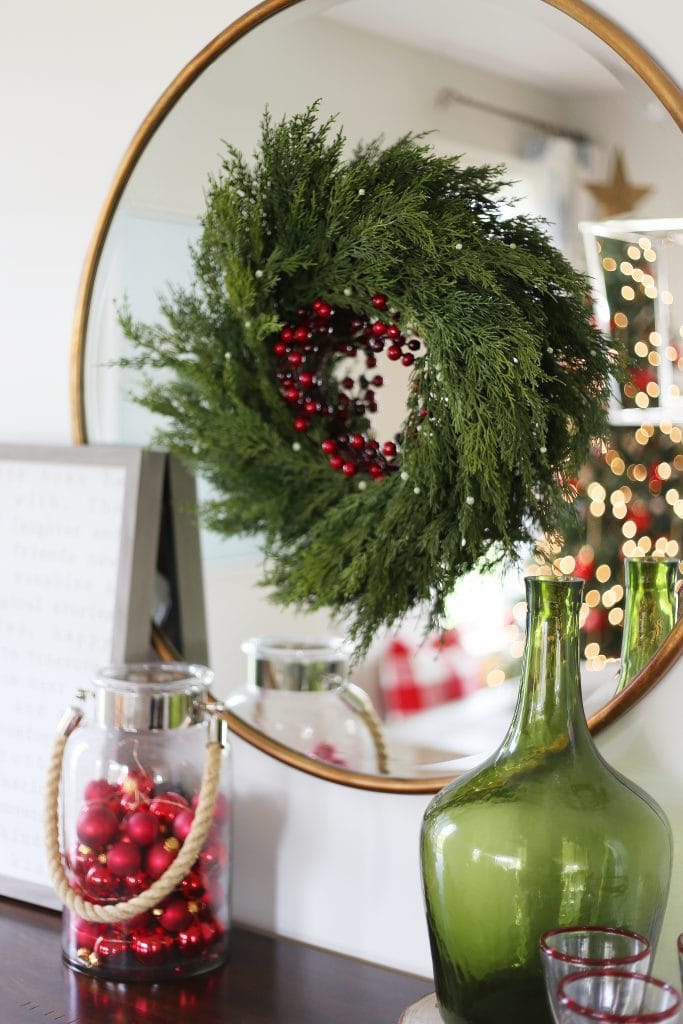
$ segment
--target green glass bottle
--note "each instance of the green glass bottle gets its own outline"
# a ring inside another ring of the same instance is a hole
[[[538,949],[540,935],[552,927],[582,923],[623,927],[646,934],[654,945],[659,935],[670,882],[672,849],[671,829],[663,812],[649,796],[606,764],[593,743],[582,708],[579,666],[579,614],[583,581],[568,578],[534,577],[527,579],[527,637],[519,697],[511,726],[500,748],[483,765],[446,786],[427,808],[421,836],[422,871],[437,996],[443,1021],[454,1024],[551,1024]]]
[[[645,557],[625,559],[625,610],[621,654],[620,674],[617,693],[626,688],[657,651],[674,626],[677,616],[677,595],[675,589],[679,563],[677,559]]]

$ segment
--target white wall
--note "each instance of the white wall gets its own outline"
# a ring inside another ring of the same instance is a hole
[[[0,294],[2,370],[0,377],[0,441],[69,442],[68,367],[71,320],[83,259],[100,207],[126,145],[150,106],[181,66],[246,5],[242,0],[199,0],[191,6],[180,0],[123,1],[106,9],[81,0],[63,0],[58,4],[15,4],[0,37],[3,155],[0,164]],[[429,967],[417,871],[417,828],[427,798],[382,796],[343,789],[294,773],[240,744],[237,751],[238,831],[235,903],[241,919],[374,960],[426,973]],[[683,672],[679,669],[605,741],[611,757],[625,772],[650,785],[675,818],[677,832],[683,842],[683,817],[675,759],[683,700]],[[678,73],[683,12],[677,0],[644,6],[639,0],[595,0],[595,5],[627,28],[673,73]],[[678,888],[665,935],[667,956],[660,969],[672,979],[675,975],[672,936],[683,927]]]

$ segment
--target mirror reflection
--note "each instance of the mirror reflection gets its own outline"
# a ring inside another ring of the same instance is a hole
[[[640,554],[679,557],[683,516],[680,378],[683,360],[683,224],[673,219],[680,210],[680,132],[633,71],[591,33],[539,0],[426,0],[418,6],[408,0],[304,0],[254,29],[209,66],[169,113],[138,161],[108,232],[89,313],[84,373],[87,434],[89,442],[149,443],[155,425],[148,413],[129,398],[138,385],[133,372],[111,364],[130,352],[117,321],[117,306],[125,297],[135,318],[152,324],[159,316],[159,294],[190,282],[189,246],[197,239],[208,175],[219,170],[224,141],[248,154],[253,150],[266,105],[276,119],[300,111],[319,97],[323,116],[336,114],[351,147],[361,140],[429,131],[436,152],[461,155],[465,164],[505,164],[518,211],[546,218],[552,240],[576,267],[593,275],[596,318],[632,361],[621,388],[614,390],[613,434],[575,483],[580,522],[575,535],[546,553],[558,571],[584,577],[584,692],[588,714],[611,698],[616,688],[624,611],[623,557]],[[236,712],[252,725],[313,757],[355,770],[413,776],[445,774],[476,761],[497,746],[512,715],[524,635],[523,574],[539,569],[532,557],[512,573],[464,578],[450,598],[446,636],[425,639],[418,615],[395,635],[378,637],[366,660],[352,671],[353,686],[333,681],[319,690],[296,692],[249,686],[245,638],[272,636],[299,641],[344,631],[321,614],[302,617],[270,605],[259,586],[259,549],[255,540],[222,540],[203,532],[202,543],[210,653],[220,696],[234,695]],[[338,740],[289,729],[292,721],[307,722],[302,706],[323,694],[342,706],[341,731],[365,737],[356,753],[344,753]],[[391,436],[404,417],[406,374],[389,368],[376,422],[378,434]]]

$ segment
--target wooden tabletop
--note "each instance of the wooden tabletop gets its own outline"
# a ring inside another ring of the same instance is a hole
[[[61,962],[60,915],[24,904],[0,899],[0,1021],[4,1024],[173,1024],[180,1021],[195,1024],[395,1024],[406,1006],[426,995],[434,984],[281,938],[270,937],[239,928],[234,929],[231,959],[224,968],[195,979],[156,985],[103,982],[71,971]]]

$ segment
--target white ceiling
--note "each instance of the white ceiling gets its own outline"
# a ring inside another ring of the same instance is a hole
[[[349,26],[394,42],[433,52],[457,61],[483,67],[500,75],[559,93],[603,93],[617,90],[619,86],[613,70],[615,62],[609,48],[584,28],[540,0],[343,0],[330,4],[324,16]]]

